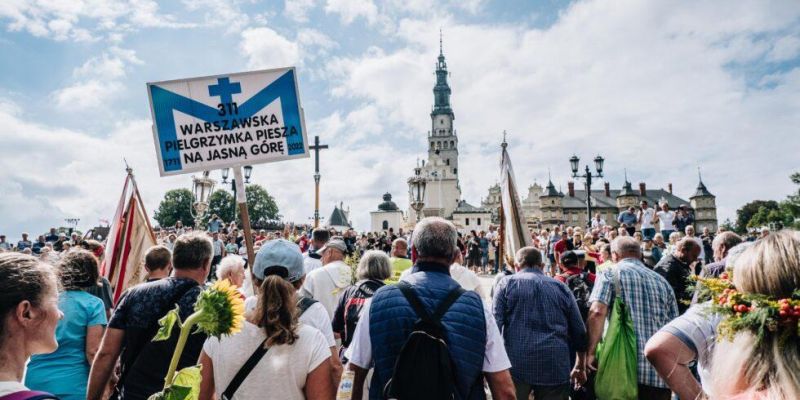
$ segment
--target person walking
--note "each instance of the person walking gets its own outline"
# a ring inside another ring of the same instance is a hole
[[[59,278],[63,291],[59,297],[58,306],[63,315],[56,329],[57,350],[53,353],[33,356],[27,366],[25,386],[52,393],[64,400],[85,400],[90,367],[99,346],[107,320],[103,301],[81,289],[97,285],[99,274],[98,262],[92,253],[85,250],[76,250],[65,255],[59,265]]]
[[[511,372],[517,399],[528,399],[531,392],[536,400],[568,400],[570,393],[571,383],[582,384],[586,381],[586,370],[585,359],[588,341],[583,319],[573,296],[567,287],[554,278],[547,277],[542,271],[543,265],[541,252],[533,247],[525,247],[516,252],[516,267],[519,271],[515,274],[507,276],[499,282],[494,295],[494,315],[504,340],[507,353],[512,365]],[[563,256],[575,255],[570,251]],[[573,358],[571,354],[577,352],[577,358]],[[573,368],[572,359],[576,360]]]
[[[341,340],[343,349],[347,348],[351,343],[356,326],[360,318],[363,307],[367,299],[371,298],[378,289],[384,285],[383,281],[391,277],[391,266],[388,255],[378,250],[369,250],[360,258],[356,273],[358,281],[344,290],[339,298],[332,322],[333,331]]]
[[[296,291],[292,284],[285,279],[289,270],[285,266],[275,265],[267,272],[258,295],[258,305],[254,312],[247,315],[242,331],[234,335],[207,339],[199,358],[202,378],[199,399],[206,400],[217,398],[236,400],[267,398],[294,400],[309,399],[334,399],[335,393],[330,361],[331,355],[325,338],[319,330],[298,322]],[[298,265],[303,269],[299,249],[297,253]],[[241,374],[242,380],[236,379]]]
[[[360,399],[367,370],[374,365],[374,373],[371,380],[369,399],[384,399],[382,392],[391,379],[394,383],[387,391],[425,389],[411,384],[409,378],[418,374],[427,374],[426,378],[436,377],[445,370],[419,366],[420,370],[396,369],[395,365],[401,354],[401,347],[410,337],[421,312],[427,313],[426,321],[435,318],[441,325],[440,338],[446,343],[452,365],[455,371],[449,392],[456,399],[485,399],[483,377],[487,380],[494,400],[514,399],[514,389],[509,370],[511,366],[500,334],[491,312],[485,308],[477,293],[463,290],[449,275],[449,267],[456,258],[457,244],[457,232],[453,223],[437,217],[428,217],[419,222],[414,229],[413,243],[417,253],[417,260],[413,272],[405,282],[380,288],[365,307],[350,346],[345,354],[354,373],[352,399]],[[419,354],[404,353],[405,359],[412,359]],[[396,381],[393,376],[401,379]]]
[[[321,256],[322,267],[307,273],[305,281],[301,290],[301,294],[305,297],[318,301],[323,305],[328,313],[329,318],[332,319],[339,295],[342,290],[352,284],[352,270],[344,261],[347,248],[341,237],[335,237],[330,239],[318,252]]]
[[[674,292],[674,296],[677,301],[679,313],[682,314],[687,310],[689,306],[687,302],[691,301],[694,287],[690,287],[690,278],[694,273],[695,266],[698,262],[697,257],[700,252],[700,246],[694,241],[689,238],[684,238],[677,244],[673,253],[664,256],[653,269],[656,272],[666,279]]]
[[[58,399],[51,394],[32,391],[22,383],[27,361],[34,355],[51,353],[57,349],[56,328],[63,315],[58,306],[58,291],[59,283],[54,268],[29,255],[9,252],[0,254],[0,333],[0,398],[25,400],[38,399]]]
[[[213,251],[211,240],[205,233],[197,231],[179,236],[176,240],[172,254],[173,276],[131,287],[120,300],[111,317],[100,348],[91,368],[87,396],[88,400],[101,400],[119,358],[120,362],[120,377],[115,390],[115,396],[119,399],[146,399],[163,389],[164,379],[170,363],[173,350],[178,340],[178,330],[173,330],[172,335],[168,340],[152,342],[152,338],[159,328],[159,320],[178,304],[181,319],[185,320],[193,311],[195,303],[209,274]],[[198,331],[189,336],[177,368],[195,365],[206,336]]]
[[[605,270],[598,275],[590,300],[591,306],[587,320],[589,340],[587,363],[590,370],[597,370],[595,356],[598,345],[603,335],[606,319],[610,314],[609,308],[612,304],[615,291],[619,289],[632,319],[637,345],[637,360],[638,398],[642,400],[669,400],[672,394],[667,386],[644,356],[644,347],[649,338],[670,321],[679,315],[674,293],[668,282],[660,275],[644,266],[641,260],[641,247],[631,236],[616,238],[611,244],[612,258],[616,264],[613,268]]]

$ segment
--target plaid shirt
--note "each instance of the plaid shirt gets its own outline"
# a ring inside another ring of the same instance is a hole
[[[503,335],[507,352],[512,365],[511,374],[515,379],[534,385],[555,385],[568,384],[574,358],[571,352],[585,352],[588,345],[586,330],[575,299],[565,284],[544,275],[539,268],[527,268],[515,274],[504,277],[498,284],[494,296],[494,313],[496,321]]]
[[[644,266],[639,260],[631,259],[624,259],[613,268],[605,270],[599,273],[592,293],[590,297],[590,302],[598,301],[611,307],[614,294],[614,273],[618,270],[622,296],[630,312],[637,340],[638,354],[638,366],[637,370],[638,380],[640,384],[662,388],[667,388],[666,384],[658,375],[655,369],[647,360],[644,355],[644,348],[648,339],[664,326],[679,315],[674,293],[668,282],[660,275]],[[611,313],[609,309],[609,318]]]

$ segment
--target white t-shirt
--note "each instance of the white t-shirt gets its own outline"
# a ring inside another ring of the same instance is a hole
[[[646,209],[641,211],[639,216],[642,229],[650,229],[654,228],[653,220],[655,215],[655,210],[651,208]]]
[[[450,267],[450,276],[466,290],[471,290],[477,292],[481,298],[486,298],[486,294],[481,285],[480,280],[474,272],[459,264],[452,264]],[[399,279],[405,281],[412,272],[413,267],[402,271]]]
[[[304,271],[307,274],[314,270],[322,267],[321,259],[309,257],[307,252],[303,254]]]
[[[504,342],[494,318],[486,303],[482,301],[483,305],[486,330],[486,342],[484,359],[482,370],[489,373],[503,371],[512,367],[504,346]],[[369,368],[372,361],[372,351],[371,340],[369,330],[369,310],[371,303],[371,297],[365,303],[351,343],[344,355],[354,364],[362,368]]]
[[[331,353],[321,333],[315,329],[300,323],[297,329],[298,339],[293,345],[279,345],[271,347],[235,392],[233,399],[273,398],[278,399],[305,399],[304,391],[307,375],[331,357]],[[246,321],[241,332],[231,336],[225,336],[220,339],[212,337],[205,342],[203,350],[212,360],[216,395],[220,397],[236,374],[255,350],[267,338],[262,329]]]
[[[669,230],[674,230],[673,221],[675,217],[675,211],[669,211],[665,212],[663,211],[659,211],[655,214],[657,214],[659,221],[660,230],[664,231]],[[669,238],[664,238],[666,242]]]
[[[25,391],[30,390],[20,382],[12,381],[0,381],[0,396],[4,396],[21,391]]]
[[[706,388],[710,381],[711,367],[711,362],[716,340],[716,329],[721,319],[720,314],[712,314],[708,312],[709,302],[692,306],[682,315],[665,325],[661,330],[669,333],[681,340],[684,344],[695,352],[697,356],[698,370],[701,384]]]
[[[335,337],[333,333],[331,320],[323,306],[317,302],[308,308],[298,319],[300,323],[304,324],[317,329],[321,332],[325,339],[328,347],[332,347],[336,345]],[[250,296],[245,301],[245,309],[248,314],[254,311],[258,303],[258,296]]]
[[[352,284],[352,271],[349,265],[341,261],[334,261],[307,274],[303,286],[300,290],[303,295],[318,301],[322,304],[327,311],[331,321],[337,305],[340,292],[345,288]]]

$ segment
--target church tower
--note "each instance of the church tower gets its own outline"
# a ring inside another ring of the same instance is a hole
[[[458,172],[458,139],[453,125],[454,115],[450,102],[451,89],[447,81],[448,75],[447,65],[443,53],[441,35],[440,38],[440,52],[436,66],[436,83],[433,89],[434,99],[434,105],[431,114],[432,125],[429,134],[430,145],[428,151],[430,163],[433,155],[438,155],[447,167],[445,176],[457,178]]]
[[[451,89],[448,82],[449,74],[442,47],[442,41],[440,32],[440,52],[438,56],[435,70],[436,82],[433,89],[434,101],[431,113],[431,129],[428,133],[428,158],[423,167],[423,174],[427,181],[425,205],[423,212],[424,216],[438,216],[451,219],[454,210],[458,207],[461,196],[461,191],[458,176],[458,138],[453,124],[454,114],[450,102]]]

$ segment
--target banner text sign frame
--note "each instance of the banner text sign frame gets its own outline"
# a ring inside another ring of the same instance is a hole
[[[201,171],[309,157],[306,127],[300,102],[295,67],[146,83],[153,121],[153,134],[161,177]]]

